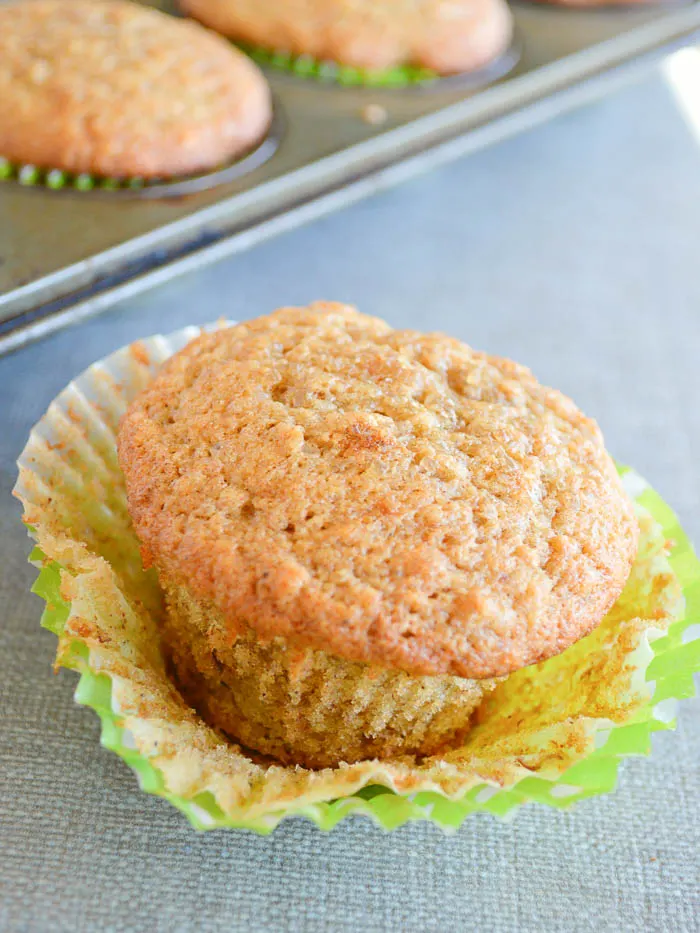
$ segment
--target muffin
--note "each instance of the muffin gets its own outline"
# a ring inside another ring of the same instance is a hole
[[[274,50],[310,56],[370,70],[379,70],[405,64],[422,66],[443,75],[483,68],[507,49],[512,35],[512,17],[504,0],[428,0],[419,4],[405,0],[309,0],[303,4],[272,0],[179,0],[185,12],[232,39]]]
[[[597,426],[562,395],[539,384],[527,369],[442,335],[402,331],[342,305],[319,303],[307,308],[284,308],[266,317],[201,336],[172,358],[130,406],[120,425],[118,449],[129,509],[146,567],[155,567],[167,602],[161,633],[177,680],[187,699],[212,726],[251,749],[285,763],[317,768],[372,758],[433,755],[461,741],[483,696],[511,672],[560,653],[597,626],[624,588],[636,552],[638,525]]]
[[[266,81],[255,65],[221,38],[196,25],[123,0],[24,0],[0,4],[0,96],[5,104],[0,110],[0,155],[9,161],[71,172],[121,177],[168,177],[211,169],[247,152],[263,138],[271,120],[271,100]]]

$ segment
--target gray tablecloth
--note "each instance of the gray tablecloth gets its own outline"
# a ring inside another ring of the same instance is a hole
[[[88,364],[134,338],[226,315],[242,318],[320,297],[349,300],[397,325],[447,330],[477,346],[525,361],[545,381],[565,390],[602,423],[612,453],[641,471],[683,516],[688,532],[700,541],[700,149],[659,78],[653,78],[611,99],[148,295],[0,361],[0,730],[0,931],[403,931],[687,931],[700,929],[699,869],[700,703],[684,704],[677,732],[658,735],[651,759],[627,762],[617,792],[563,813],[528,807],[510,825],[477,815],[450,839],[431,825],[411,825],[387,836],[361,818],[346,822],[328,836],[303,821],[288,822],[267,840],[243,832],[197,835],[166,802],[142,794],[127,767],[99,746],[96,716],[72,704],[73,675],[49,672],[56,639],[39,628],[40,601],[28,592],[35,573],[26,563],[28,543],[9,493],[15,478],[14,462],[33,423],[64,384]]]

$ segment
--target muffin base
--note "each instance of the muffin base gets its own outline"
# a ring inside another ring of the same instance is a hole
[[[162,632],[173,669],[184,696],[209,724],[251,749],[286,763],[319,769],[368,759],[432,755],[458,742],[469,729],[471,718],[482,700],[503,678],[480,681],[450,676],[412,676],[404,672],[341,659],[321,651],[291,647],[280,637],[263,643],[245,629],[232,639],[217,608],[193,598],[187,588],[161,578],[167,606]]]

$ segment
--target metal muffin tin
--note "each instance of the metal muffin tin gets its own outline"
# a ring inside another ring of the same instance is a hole
[[[0,352],[8,351],[168,278],[252,245],[420,171],[496,141],[597,96],[647,62],[700,37],[700,0],[688,5],[582,11],[527,4],[515,5],[516,51],[482,76],[438,80],[431,85],[396,89],[347,87],[270,70],[268,74],[275,98],[276,116],[271,139],[244,163],[205,177],[132,191],[75,191],[25,187],[14,181],[0,182]],[[387,117],[381,126],[368,122],[367,106],[376,104]]]

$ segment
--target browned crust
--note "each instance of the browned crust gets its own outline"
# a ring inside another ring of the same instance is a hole
[[[266,133],[271,113],[270,92],[258,68],[225,40],[194,24],[121,0],[26,0],[0,4],[0,152],[6,159],[74,172],[88,172],[110,176],[173,176],[212,168],[250,150]]]
[[[286,0],[179,0],[183,9],[203,23],[232,38],[269,48],[333,60],[358,67],[381,69],[403,64],[423,66],[444,74],[464,72],[483,67],[507,49],[512,33],[512,17],[504,0],[429,0],[420,4],[404,0]]]
[[[622,590],[635,554],[638,532],[632,508],[603,445],[600,429],[561,394],[540,385],[523,366],[478,352],[444,335],[392,330],[387,324],[341,305],[319,303],[308,308],[290,309],[199,338],[166,363],[157,379],[131,405],[120,428],[119,451],[133,522],[143,545],[144,560],[220,608],[233,634],[249,625],[262,639],[277,636],[339,656],[422,674],[452,674],[473,679],[499,676],[562,651],[597,625]]]

